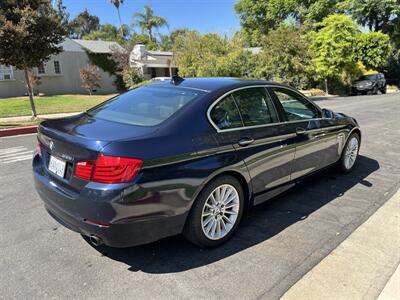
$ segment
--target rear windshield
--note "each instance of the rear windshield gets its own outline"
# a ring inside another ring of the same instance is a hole
[[[206,92],[175,87],[145,86],[118,96],[91,109],[87,113],[92,116],[98,118],[121,123],[143,126],[152,126],[157,125],[170,117],[187,104],[201,97]]]
[[[359,79],[360,81],[363,80],[375,80],[377,79],[377,75],[375,74],[371,74],[373,75],[365,75],[360,77]]]

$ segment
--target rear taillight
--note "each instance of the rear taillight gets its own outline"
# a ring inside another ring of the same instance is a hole
[[[111,184],[116,183],[123,183],[128,182],[134,178],[140,170],[143,163],[143,161],[138,159],[130,158],[119,157],[100,155],[96,161],[91,160],[77,161],[75,169],[75,176],[87,180],[95,182]]]
[[[76,165],[75,172],[75,176],[86,180],[90,180],[91,179],[94,163],[95,162],[91,160],[87,160],[85,161],[78,161]]]

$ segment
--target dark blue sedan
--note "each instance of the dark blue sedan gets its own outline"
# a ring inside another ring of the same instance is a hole
[[[124,247],[147,243],[169,236],[183,233],[188,240],[202,247],[215,247],[231,238],[248,206],[259,204],[290,188],[302,178],[335,163],[344,172],[350,172],[355,164],[361,142],[361,132],[354,118],[320,108],[300,93],[290,87],[270,82],[222,78],[186,79],[175,77],[170,82],[164,81],[139,88],[115,97],[77,116],[41,122],[38,132],[38,148],[33,160],[33,170],[36,188],[50,214],[63,225],[90,238],[94,245],[104,244],[117,247]]]

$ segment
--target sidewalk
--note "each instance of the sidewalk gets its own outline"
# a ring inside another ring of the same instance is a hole
[[[400,299],[400,272],[398,266],[400,262],[400,190],[384,204],[380,209],[358,228],[341,244],[287,291],[281,299],[289,300],[300,299],[314,300],[321,299],[327,300],[350,299],[377,299],[381,300]]]
[[[31,116],[17,116],[15,117],[8,117],[0,118],[0,123],[11,123],[16,122],[14,123],[23,122],[28,122],[31,120]],[[38,115],[37,117],[40,119],[50,119],[66,117],[75,115],[81,113],[79,112],[74,112],[72,113],[66,113],[50,114]]]

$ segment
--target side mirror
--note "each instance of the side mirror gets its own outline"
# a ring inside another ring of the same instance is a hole
[[[334,117],[334,115],[333,111],[324,108],[323,110],[322,108],[322,118],[331,119],[335,118]]]

